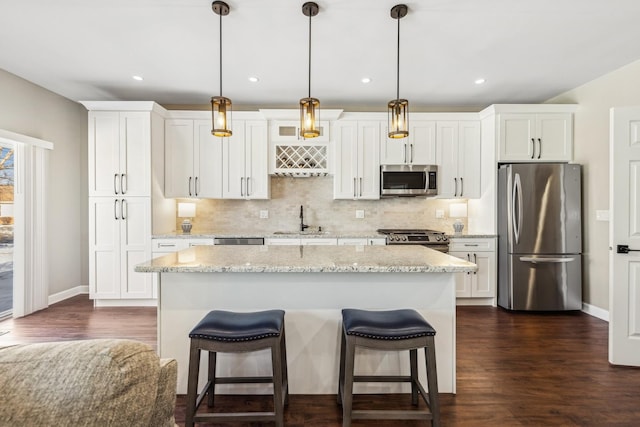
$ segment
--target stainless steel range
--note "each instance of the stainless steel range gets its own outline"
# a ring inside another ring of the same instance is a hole
[[[448,239],[444,232],[425,229],[377,229],[378,232],[387,236],[387,245],[418,245],[428,247],[441,252],[448,253],[449,243]]]

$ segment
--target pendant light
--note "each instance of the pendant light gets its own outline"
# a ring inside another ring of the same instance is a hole
[[[400,19],[406,16],[408,10],[407,6],[403,4],[395,5],[391,10],[391,17],[397,20],[397,81],[396,90],[397,88],[396,99],[388,102],[388,138],[404,138],[409,135],[408,128],[408,100],[404,99],[400,99],[399,94],[400,44]]]
[[[232,104],[230,99],[222,96],[222,16],[229,15],[229,7],[224,1],[214,1],[212,4],[212,10],[220,17],[219,24],[219,28],[220,32],[219,37],[220,75],[220,95],[211,98],[212,120],[212,135],[219,137],[228,137],[232,135]]]
[[[314,138],[320,135],[318,127],[319,123],[319,99],[311,97],[311,17],[318,14],[319,8],[317,4],[313,2],[305,2],[302,7],[302,11],[304,15],[309,17],[309,26],[308,49],[309,53],[308,68],[308,97],[300,99],[300,136],[304,138]]]

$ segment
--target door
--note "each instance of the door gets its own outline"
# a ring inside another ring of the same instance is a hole
[[[152,281],[152,275],[147,273],[134,272],[135,265],[148,261],[151,257],[151,208],[150,197],[133,197],[120,200],[121,211],[119,223],[120,241],[120,297],[125,299],[130,298],[152,298],[153,294]]]
[[[88,137],[89,177],[89,196],[112,196],[120,193],[120,149],[119,112],[95,112],[91,111],[89,115]]]
[[[358,179],[356,183],[357,189],[357,193],[360,199],[380,199],[380,193],[380,125],[378,121],[358,122]]]
[[[625,245],[634,250],[640,250],[640,107],[627,107],[611,109],[610,170],[610,207],[611,211],[610,232],[610,260],[609,345],[609,361],[613,364],[640,366],[640,252],[617,253],[617,245]]]
[[[512,238],[509,243],[509,253],[520,254],[568,254],[581,253],[581,181],[579,165],[559,164],[515,164],[509,166],[511,173],[507,173],[507,181],[512,180],[507,185],[508,208],[511,214],[507,219],[512,225]]]
[[[245,147],[244,122],[235,120],[232,128],[233,133],[231,137],[223,138],[222,142],[223,152],[223,188],[222,197],[230,199],[240,199],[246,197],[246,187],[245,158],[246,154]]]
[[[151,138],[150,133],[151,125],[150,113],[146,112],[124,112],[120,114],[120,160],[119,164],[120,170],[121,194],[128,196],[151,196],[151,161],[150,157],[151,149]]]
[[[463,121],[459,123],[458,158],[457,162],[460,185],[458,195],[465,198],[480,198],[481,192],[481,146],[480,123],[477,121]]]
[[[270,182],[268,172],[268,156],[267,127],[265,122],[261,121],[250,121],[245,123],[245,144],[246,196],[251,199],[268,199],[270,196]]]
[[[438,195],[441,197],[449,197],[451,198],[459,196],[459,191],[460,187],[458,171],[458,139],[459,123],[456,121],[448,121],[444,122],[437,122],[437,148],[436,152],[438,159],[437,163],[438,167]]]
[[[356,199],[356,180],[358,160],[358,135],[356,122],[339,122],[336,126],[336,138],[334,154],[334,176],[333,180],[334,190],[334,199]]]
[[[572,157],[572,142],[573,138],[572,133],[572,114],[568,113],[563,114],[559,113],[551,113],[547,114],[536,114],[536,123],[536,151],[534,155],[535,160],[550,161],[570,161]]]
[[[89,241],[89,290],[91,299],[109,299],[120,298],[120,237],[121,199],[106,197],[89,198],[89,228],[90,232]]]
[[[193,120],[174,119],[170,119],[165,122],[165,172],[164,193],[166,198],[187,197],[195,195],[193,191],[194,179],[193,173],[194,167],[194,143],[193,139],[194,135],[194,125]]]
[[[211,120],[196,120],[193,124],[194,133],[193,170],[193,182],[192,187],[194,196],[202,198],[221,198],[223,185],[222,158],[222,138],[216,137],[211,134]]]

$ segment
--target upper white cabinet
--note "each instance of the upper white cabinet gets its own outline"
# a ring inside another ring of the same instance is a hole
[[[564,113],[530,114],[510,113],[502,113],[499,119],[500,126],[499,131],[499,146],[498,161],[525,161],[529,162],[560,161],[570,161],[572,157],[572,114]]]
[[[270,122],[270,141],[275,142],[287,142],[292,143],[305,141],[310,142],[326,142],[330,141],[330,129],[328,121],[320,121],[318,128],[320,135],[315,138],[306,139],[300,136],[300,122],[296,120],[275,120]]]
[[[334,199],[380,199],[380,133],[381,123],[377,120],[370,121],[338,121],[335,127],[334,188]]]
[[[181,197],[222,198],[222,139],[211,135],[211,121],[202,119],[197,120],[187,119],[169,119],[165,121],[166,160],[165,173],[165,196],[175,198]]]
[[[151,196],[151,112],[131,111],[89,111],[88,135],[89,173],[89,196]]]
[[[380,163],[383,165],[408,165],[412,164],[421,165],[430,165],[436,163],[436,122],[425,120],[409,120],[409,136],[406,138],[398,139],[388,138],[387,133],[387,127],[386,122],[383,127],[384,131],[382,138],[381,146]]]
[[[437,130],[437,141],[438,193],[439,197],[448,198],[479,198],[481,191],[481,144],[480,121],[438,121],[436,126]]]
[[[267,122],[263,120],[249,121],[234,120],[233,127],[233,135],[228,138],[223,138],[222,147],[222,170],[223,182],[222,197],[232,199],[268,199],[270,195],[270,183],[268,173],[268,157]]]

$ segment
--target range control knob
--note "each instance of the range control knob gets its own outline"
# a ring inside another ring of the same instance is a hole
[[[402,236],[402,241],[407,241],[408,240],[407,236]]]
[[[439,241],[443,238],[439,235],[436,235],[435,237],[436,241]]]

